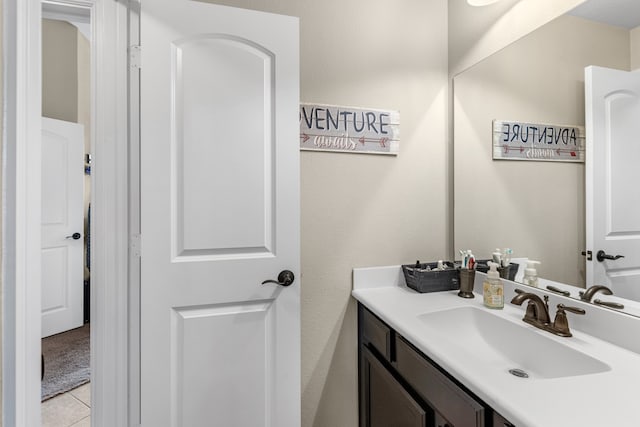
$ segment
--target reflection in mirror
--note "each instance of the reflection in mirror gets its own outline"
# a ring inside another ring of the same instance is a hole
[[[472,249],[478,258],[489,258],[496,248],[514,248],[514,256],[522,256],[541,261],[538,271],[539,276],[557,283],[583,287],[593,285],[585,282],[585,258],[580,254],[585,248],[585,166],[581,163],[492,160],[492,120],[506,120],[576,126],[585,126],[584,68],[591,65],[627,70],[639,67],[640,28],[632,29],[593,21],[565,14],[454,77],[454,249]]]
[[[622,312],[640,317],[640,301],[632,300],[622,297],[618,295],[608,294],[606,287],[594,285],[585,290],[585,289],[543,278],[539,278],[537,287],[550,293],[590,302],[595,305]],[[523,275],[527,260],[526,258],[517,258],[512,261],[520,265],[516,274],[515,281],[523,283]]]
[[[586,264],[587,283],[607,284],[617,295],[640,301],[640,220],[640,199],[637,184],[640,179],[640,169],[637,162],[640,157],[640,147],[637,143],[637,137],[640,133],[640,70],[631,72],[599,67],[588,67],[585,76],[585,88],[587,111],[586,121],[589,132],[587,143],[590,149],[586,169],[586,239],[593,261]]]
[[[589,0],[501,0],[488,6],[481,7],[471,6],[467,0],[448,0],[448,44],[449,70],[450,76],[456,75],[471,66],[575,7]],[[634,1],[636,0],[598,0],[607,2]]]

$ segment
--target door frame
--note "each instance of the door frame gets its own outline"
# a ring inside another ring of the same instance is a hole
[[[587,118],[593,115],[593,102],[592,95],[590,90],[593,70],[592,66],[588,66],[584,68],[585,96],[585,132],[586,136],[585,147],[585,241],[585,251],[594,251],[593,214],[594,204],[593,197],[593,188],[594,166],[593,160],[594,156],[593,135],[593,121]],[[594,267],[594,261],[585,255],[585,280],[587,288],[593,283]]]
[[[92,422],[94,426],[138,425],[136,418],[139,396],[135,394],[137,377],[136,356],[131,350],[139,335],[139,330],[130,331],[130,319],[136,319],[139,310],[135,303],[136,283],[130,280],[130,266],[135,272],[136,251],[130,251],[131,219],[137,215],[131,208],[137,206],[138,193],[131,185],[138,173],[137,158],[129,143],[128,73],[128,17],[130,4],[137,5],[139,0],[55,0],[54,3],[90,8],[92,20],[92,152],[94,156],[92,198],[92,276],[91,309],[93,326],[91,330],[91,361]],[[40,171],[41,63],[41,0],[2,0],[3,35],[3,161],[2,170],[3,192],[2,219],[2,418],[4,426],[40,427],[40,259],[41,175]],[[134,263],[130,263],[130,252]]]

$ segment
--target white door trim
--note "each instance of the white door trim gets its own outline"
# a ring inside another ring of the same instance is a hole
[[[3,297],[2,305],[3,377],[2,410],[3,426],[40,427],[40,226],[40,185],[41,45],[41,0],[3,0],[3,95],[3,186],[2,275]],[[60,0],[56,3],[90,8],[94,25],[92,41],[92,151],[94,155],[92,201],[92,290],[91,294],[92,330],[92,422],[94,426],[129,426],[130,408],[129,391],[137,377],[129,374],[129,357],[135,358],[129,351],[129,319],[136,316],[137,307],[129,308],[129,175],[137,173],[136,164],[129,165],[127,90],[127,13],[127,2],[115,0]]]
[[[40,346],[40,325],[36,314],[40,309],[40,255],[37,248],[40,244],[40,179],[40,128],[38,124],[41,106],[40,58],[36,55],[40,50],[40,1],[4,0],[3,5],[3,211],[2,245],[3,325],[3,409],[3,426],[35,426],[40,424],[40,411],[33,411],[34,404],[40,397],[40,387],[38,363]]]

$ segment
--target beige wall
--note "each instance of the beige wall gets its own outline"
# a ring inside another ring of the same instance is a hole
[[[89,152],[90,148],[90,43],[76,27],[67,22],[55,20],[43,19],[42,34],[43,38],[42,51],[42,116],[83,124],[85,129],[85,152]]]
[[[306,427],[357,427],[357,343],[355,302],[350,296],[353,267],[395,264],[446,257],[446,181],[447,35],[447,0],[349,0],[300,1],[295,0],[219,0],[215,3],[239,6],[300,17],[301,65],[301,101],[401,110],[401,134],[400,153],[397,157],[313,152],[301,152],[302,267],[302,425]]]
[[[321,153],[302,153],[302,365],[303,427],[357,426],[357,363],[355,302],[351,297],[351,272],[354,267],[406,263],[421,259],[440,259],[446,256],[448,223],[445,208],[447,194],[445,145],[447,88],[446,2],[441,0],[411,0],[400,2],[388,0],[326,1],[305,3],[308,7],[301,11],[301,101],[395,109],[401,112],[401,147],[399,157]]]
[[[66,22],[54,20],[43,19],[42,32],[42,85],[43,89],[42,98],[42,106],[43,116],[72,122],[76,122],[78,117],[78,79],[77,30],[74,26]]]
[[[520,161],[493,161],[491,150],[491,124],[493,119],[571,125],[584,125],[584,66],[597,65],[623,69],[629,69],[629,33],[625,29],[599,24],[569,16],[563,16],[479,63],[454,79],[455,243],[455,248],[473,248],[481,258],[488,257],[495,247],[513,247],[517,256],[525,256],[543,261],[538,273],[543,277],[584,286],[584,260],[580,254],[585,245],[584,226],[584,164]]]
[[[630,50],[631,66],[631,70],[635,70],[640,69],[640,27],[630,30]]]
[[[490,6],[480,7],[469,6],[466,0],[449,0],[449,75],[454,76],[476,63],[575,7],[585,0],[503,0]]]

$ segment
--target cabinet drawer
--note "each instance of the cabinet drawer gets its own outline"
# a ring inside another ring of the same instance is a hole
[[[460,427],[484,427],[484,407],[443,374],[420,354],[415,350],[401,337],[396,337],[395,344],[396,367],[399,374],[438,412],[453,426]]]
[[[387,361],[391,361],[392,331],[389,327],[368,310],[363,308],[362,311],[362,336],[365,344],[369,344],[377,350]]]

